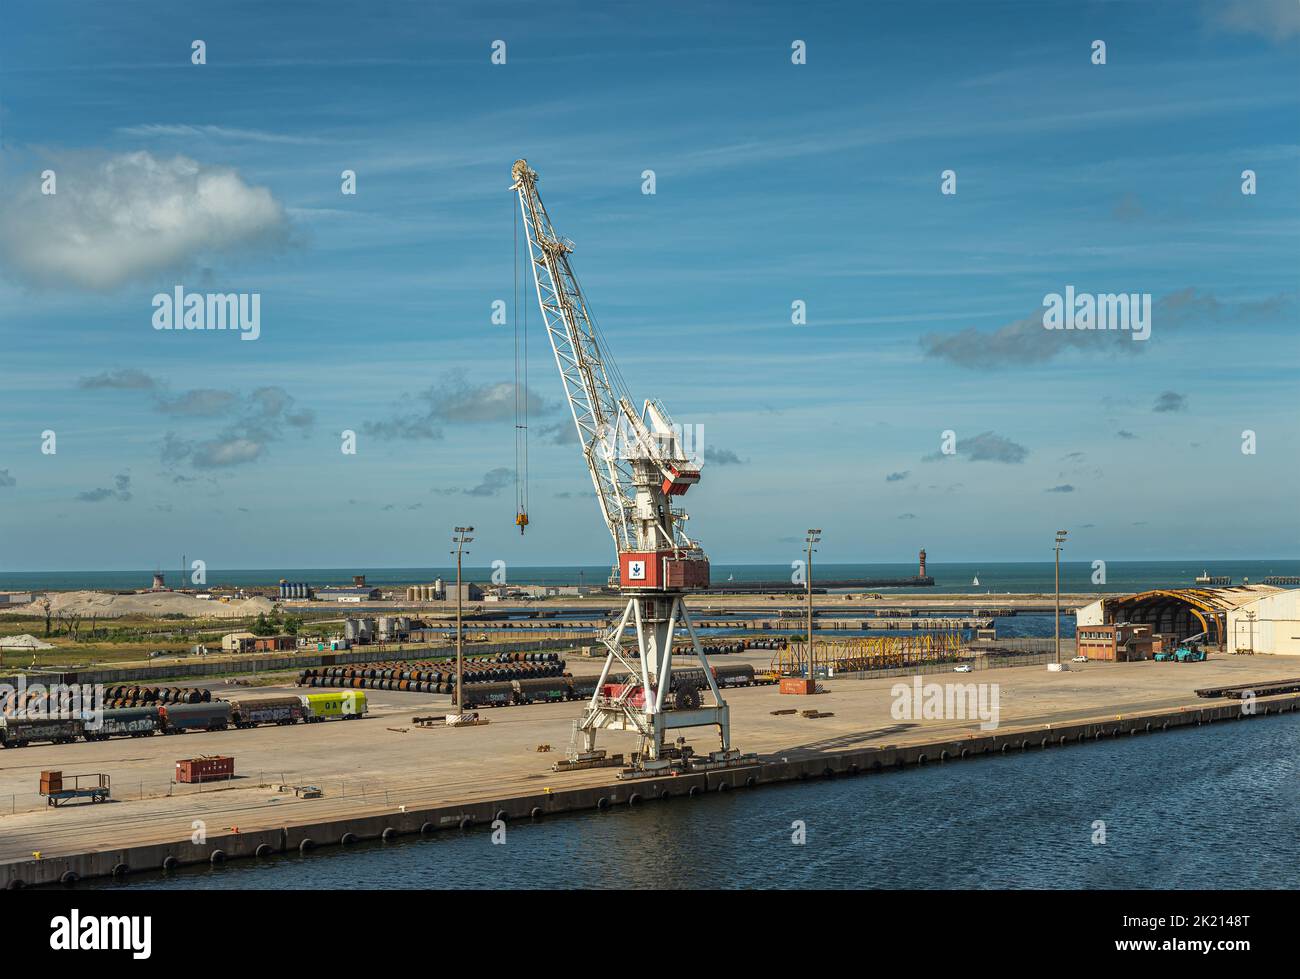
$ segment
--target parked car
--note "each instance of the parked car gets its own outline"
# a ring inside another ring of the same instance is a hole
[[[1079,663],[1084,663],[1088,662],[1088,658],[1084,655],[1076,655],[1072,660],[1072,662]]]
[[[968,673],[972,672],[972,666],[968,664],[962,664],[954,667],[954,672],[961,673]]]

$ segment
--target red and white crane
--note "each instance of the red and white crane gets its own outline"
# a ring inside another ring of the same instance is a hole
[[[730,750],[729,711],[697,636],[683,598],[687,592],[709,586],[709,562],[700,545],[684,531],[688,515],[673,503],[700,479],[700,463],[686,452],[682,433],[659,402],[650,399],[637,411],[608,352],[570,263],[573,243],[557,234],[537,191],[538,174],[520,159],[512,168],[539,305],[597,499],[617,553],[617,585],[628,602],[618,624],[602,641],[609,651],[595,692],[577,726],[579,761],[594,757],[596,732],[602,729],[633,731],[641,736],[638,768],[649,772],[672,765],[674,752],[665,749],[666,736],[674,729],[717,725],[722,748],[710,760],[724,764],[736,754]],[[712,704],[704,704],[697,689],[672,690],[674,642],[682,629],[707,681]],[[637,638],[635,663],[622,644],[629,631]]]

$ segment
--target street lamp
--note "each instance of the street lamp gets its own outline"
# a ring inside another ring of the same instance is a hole
[[[454,528],[455,533],[452,539],[457,548],[452,552],[456,558],[456,643],[457,663],[456,686],[456,705],[458,713],[463,713],[463,642],[462,619],[462,590],[461,577],[463,546],[474,539],[467,535],[474,530],[472,526]]]
[[[1060,556],[1063,544],[1067,538],[1067,530],[1058,530],[1055,537],[1055,590],[1056,594],[1055,601],[1055,657],[1058,668],[1061,662],[1060,635]]]
[[[815,551],[814,544],[820,542],[821,528],[808,530],[806,539],[807,549],[806,572],[807,604],[807,629],[808,669],[807,676],[809,681],[815,681],[813,645],[813,614],[812,591],[812,555]]]

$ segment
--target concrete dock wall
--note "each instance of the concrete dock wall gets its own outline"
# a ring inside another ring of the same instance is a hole
[[[1176,711],[1119,716],[1114,719],[1034,726],[905,746],[877,746],[796,759],[772,758],[752,766],[671,777],[615,782],[609,785],[551,791],[486,802],[371,814],[253,832],[209,836],[205,842],[178,841],[0,864],[0,886],[11,888],[67,883],[75,880],[258,857],[380,839],[489,825],[495,820],[519,821],[566,813],[648,803],[667,797],[686,797],[780,783],[887,771],[990,755],[1056,747],[1299,711],[1300,693],[1255,701],[1253,715],[1244,713],[1242,701],[1215,703]]]

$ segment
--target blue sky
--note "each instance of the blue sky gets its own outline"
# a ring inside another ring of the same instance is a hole
[[[791,560],[807,525],[824,528],[823,561],[908,561],[924,545],[933,561],[1048,559],[1055,529],[1070,528],[1074,560],[1295,556],[1300,553],[1297,298],[1300,239],[1300,4],[1277,2],[492,3],[8,2],[0,35],[0,570],[173,566],[181,552],[220,567],[441,565],[454,524],[477,526],[477,559],[539,565],[612,560],[534,305],[528,309],[532,427],[529,534],[514,530],[513,328],[490,323],[492,300],[513,301],[511,162],[528,157],[557,228],[578,245],[572,261],[634,397],[659,397],[680,422],[701,426],[712,459],[686,501],[693,531],[717,563]],[[151,298],[176,288],[261,294],[261,338],[153,330]],[[1152,335],[1048,333],[1037,324],[1045,293],[1150,293]],[[358,432],[357,455],[340,453],[341,430]],[[357,195],[340,194],[342,170],[357,172]],[[940,194],[940,173],[957,172],[957,194]],[[192,40],[206,41],[207,64],[191,65]],[[39,194],[44,170],[57,174],[57,195]],[[939,454],[944,430],[957,434],[957,455]],[[1257,172],[1257,194],[1240,193],[1244,169]],[[794,300],[807,302],[807,325],[790,323]],[[807,64],[791,64],[792,41],[806,41]],[[489,63],[496,39],[506,41],[506,65]],[[1106,64],[1091,63],[1093,40],[1106,41]],[[57,433],[57,453],[41,454],[44,430]],[[1242,431],[1256,432],[1256,454],[1242,454]],[[655,170],[656,194],[642,194],[643,170]]]

